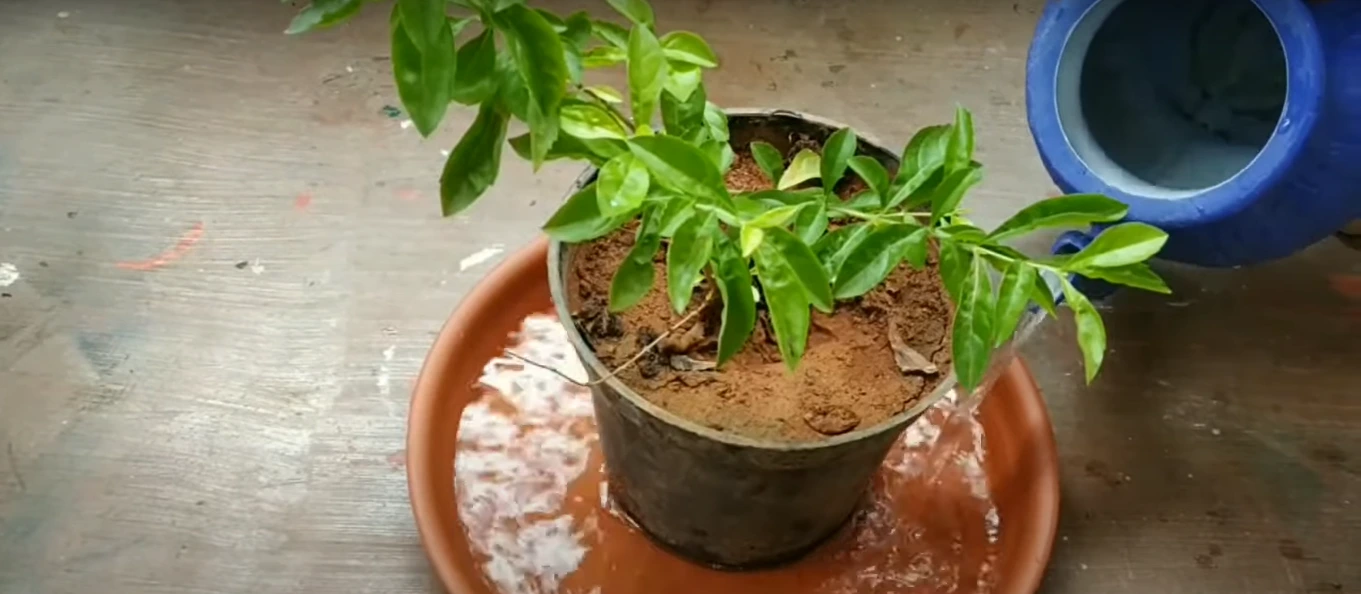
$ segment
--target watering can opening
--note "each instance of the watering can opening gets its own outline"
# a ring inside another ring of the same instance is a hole
[[[1285,50],[1276,29],[1254,0],[1105,0],[1091,4],[1061,48],[1053,90],[1059,125],[1075,156],[1106,184],[1133,195],[1170,200],[1190,198],[1227,183],[1261,159],[1286,110],[1288,69]]]

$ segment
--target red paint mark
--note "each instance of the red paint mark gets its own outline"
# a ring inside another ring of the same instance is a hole
[[[312,194],[309,192],[301,192],[296,197],[294,203],[294,210],[301,212],[306,211],[311,205],[313,198]]]
[[[409,202],[413,202],[419,200],[421,197],[419,192],[412,188],[404,188],[396,191],[396,195],[398,199]]]
[[[198,222],[181,236],[179,240],[173,247],[150,259],[139,261],[126,261],[118,262],[114,265],[119,269],[142,271],[150,271],[160,268],[181,258],[200,240],[204,232],[204,222]]]
[[[1330,284],[1333,290],[1340,295],[1352,299],[1361,300],[1361,276],[1355,275],[1331,275],[1329,278]]]
[[[407,463],[407,454],[406,450],[400,450],[387,457],[387,463],[394,469],[401,469],[405,467]]]

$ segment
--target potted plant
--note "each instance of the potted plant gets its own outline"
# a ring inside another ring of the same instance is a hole
[[[953,387],[976,389],[1032,304],[1053,314],[1056,305],[1046,278],[1054,279],[1075,315],[1089,382],[1101,365],[1106,339],[1099,313],[1068,279],[1072,274],[1165,293],[1168,287],[1144,264],[1167,240],[1163,231],[1139,223],[1113,224],[1127,213],[1124,204],[1098,195],[1068,195],[1031,204],[990,232],[969,222],[962,199],[982,178],[970,113],[957,107],[952,123],[925,127],[896,155],[850,130],[815,118],[782,111],[724,111],[708,100],[702,73],[720,63],[708,44],[694,32],[657,32],[653,11],[644,0],[608,0],[628,26],[579,12],[564,17],[511,0],[399,0],[392,10],[392,60],[398,93],[420,133],[434,132],[451,102],[477,106],[477,117],[448,156],[440,182],[442,210],[450,216],[468,207],[495,183],[504,144],[537,167],[555,159],[581,160],[591,165],[543,229],[552,239],[549,280],[556,307],[588,372],[613,499],[654,539],[696,560],[728,567],[749,567],[792,559],[815,546],[848,519],[894,440],[931,400]],[[1004,242],[1038,229],[1095,224],[1111,225],[1078,253],[1035,260]],[[362,0],[315,0],[288,30],[303,31],[338,22],[358,11]],[[626,72],[627,91],[587,81],[590,71],[614,66]],[[523,122],[528,132],[510,137],[511,121]]]

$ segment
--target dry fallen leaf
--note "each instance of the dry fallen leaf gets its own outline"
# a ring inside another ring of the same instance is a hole
[[[685,355],[674,355],[670,357],[670,366],[677,371],[713,371],[717,365],[713,362],[694,359]]]
[[[904,374],[915,374],[936,375],[939,371],[936,365],[920,353],[908,346],[902,338],[895,321],[889,320],[889,341],[897,365]]]

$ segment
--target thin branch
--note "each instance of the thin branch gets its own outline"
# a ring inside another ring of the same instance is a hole
[[[563,379],[577,386],[590,387],[601,384],[615,377],[624,370],[633,365],[670,335],[681,328],[686,326],[708,307],[714,296],[714,292],[711,288],[700,305],[674,324],[637,352],[628,360],[603,376],[595,380],[583,383],[548,365],[533,360],[508,349],[504,352],[508,357],[538,368],[554,373]]]

